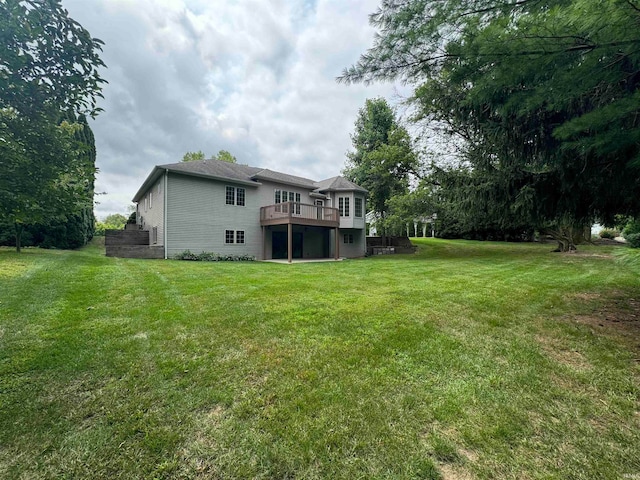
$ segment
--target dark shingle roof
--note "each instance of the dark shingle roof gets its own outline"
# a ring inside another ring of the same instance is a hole
[[[254,174],[262,170],[262,169],[254,167],[216,160],[206,160],[202,161],[184,162],[162,165],[159,168],[175,172],[192,174],[196,174],[218,178],[239,180],[244,181],[251,181]]]
[[[341,176],[336,176],[316,183],[317,187],[316,189],[318,192],[331,191],[356,191],[367,192],[367,190]]]
[[[261,179],[284,183],[289,184],[298,185],[309,188],[315,188],[318,183],[310,179],[305,178],[273,171],[266,169],[264,169],[256,174],[254,174],[252,178],[257,179]]]
[[[318,193],[329,191],[358,191],[366,193],[368,191],[340,176],[317,182],[310,179],[265,169],[210,159],[202,161],[182,162],[156,166],[135,195],[132,201],[137,202],[148,189],[161,176],[163,171],[167,171],[216,179],[236,181],[241,183],[259,185],[258,181],[262,179],[311,189]]]

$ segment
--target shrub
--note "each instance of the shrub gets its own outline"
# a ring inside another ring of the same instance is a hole
[[[625,227],[623,231],[623,235],[627,242],[630,247],[635,248],[640,248],[640,219],[636,219],[628,222]]]
[[[184,250],[184,251],[175,255],[174,254],[174,259],[179,260],[184,260],[197,261],[199,256],[193,253],[189,250]]]
[[[630,220],[625,226],[623,230],[623,234],[635,234],[640,233],[640,219],[636,219],[634,220]]]
[[[619,232],[616,231],[612,229],[601,229],[599,233],[599,237],[605,239],[613,239],[619,235]]]
[[[628,245],[632,248],[640,248],[640,233],[631,233],[629,234],[625,234],[625,236],[624,236],[626,240]]]
[[[255,257],[251,255],[222,255],[210,252],[203,252],[199,254],[192,253],[190,250],[186,250],[178,254],[174,255],[174,259],[178,260],[201,261],[211,261],[215,262],[220,261],[255,261]]]

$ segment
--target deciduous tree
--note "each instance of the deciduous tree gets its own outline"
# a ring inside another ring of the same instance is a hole
[[[368,190],[368,205],[380,220],[384,238],[385,218],[388,208],[387,202],[391,197],[408,192],[409,175],[415,172],[417,167],[417,159],[412,147],[411,139],[405,128],[400,125],[393,111],[384,98],[367,99],[365,105],[360,111],[355,124],[355,131],[351,138],[354,150],[347,153],[347,164],[343,172],[347,178]]]
[[[77,137],[84,127],[76,123],[77,114],[83,113],[94,116],[100,111],[96,103],[101,94],[102,80],[97,70],[104,65],[99,56],[102,42],[91,37],[83,27],[71,18],[58,0],[4,0],[0,4],[0,116],[0,215],[16,227],[16,248],[20,251],[20,236],[24,225],[40,224],[78,214],[88,207],[86,196],[87,189],[92,187],[95,169],[93,164],[89,165],[83,150],[86,146]]]
[[[184,162],[201,161],[205,159],[205,155],[202,151],[199,151],[195,152],[186,152],[182,158],[182,162]]]

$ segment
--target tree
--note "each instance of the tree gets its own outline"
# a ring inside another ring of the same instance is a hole
[[[201,161],[205,160],[205,154],[201,151],[196,152],[186,152],[182,159],[182,162]],[[237,163],[237,159],[229,152],[225,150],[220,150],[217,155],[211,158],[215,160],[224,161],[230,163]]]
[[[75,138],[80,126],[63,121],[59,126],[45,121],[35,122],[0,111],[0,134],[4,140],[0,144],[0,154],[2,161],[0,180],[0,209],[2,216],[15,226],[16,248],[20,252],[22,231],[26,225],[45,224],[62,221],[93,206],[92,198],[88,194],[92,189],[95,166],[88,161],[83,153],[85,146]]]
[[[90,165],[84,152],[85,146],[77,136],[85,128],[76,122],[78,114],[97,115],[100,111],[96,103],[101,94],[102,81],[97,70],[105,64],[99,58],[102,42],[92,38],[86,30],[71,18],[58,0],[5,0],[0,5],[0,147],[0,216],[15,226],[16,247],[19,252],[21,235],[25,225],[42,224],[79,214],[90,205],[86,201],[86,192],[92,189],[95,167]]]
[[[351,137],[354,150],[347,153],[347,164],[343,173],[348,179],[369,190],[368,202],[372,210],[380,220],[380,224],[384,238],[385,234],[385,218],[388,207],[387,203],[390,197],[408,192],[409,175],[416,171],[417,161],[408,132],[398,122],[393,111],[384,98],[367,99],[365,105],[359,112],[355,125],[355,132]]]
[[[107,230],[122,230],[125,226],[128,221],[128,217],[122,214],[117,213],[108,215],[101,221],[97,222],[96,235],[103,236],[106,229]]]
[[[371,21],[381,32],[371,49],[353,67],[346,69],[340,80],[365,82],[395,78],[416,84],[414,100],[419,120],[442,122],[451,136],[462,139],[463,169],[466,173],[456,181],[461,208],[476,217],[511,224],[514,217],[559,239],[561,251],[574,248],[576,234],[595,219],[610,224],[615,214],[637,215],[640,210],[640,41],[637,35],[640,10],[632,1],[552,0],[520,1],[476,0],[406,1],[386,0]]]
[[[215,158],[220,161],[224,161],[230,163],[237,163],[237,159],[229,152],[225,150],[220,150]]]
[[[205,154],[201,151],[197,151],[199,152],[186,152],[182,158],[182,162],[184,162],[201,161],[205,159]]]

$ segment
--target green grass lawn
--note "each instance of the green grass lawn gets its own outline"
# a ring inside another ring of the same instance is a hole
[[[314,264],[206,263],[106,258],[96,245],[75,252],[26,249],[21,255],[0,248],[0,478],[171,478],[490,479],[601,479],[640,478],[640,265],[618,254],[627,248],[583,246],[578,254],[549,254],[552,246],[429,240],[420,241],[418,254]]]

